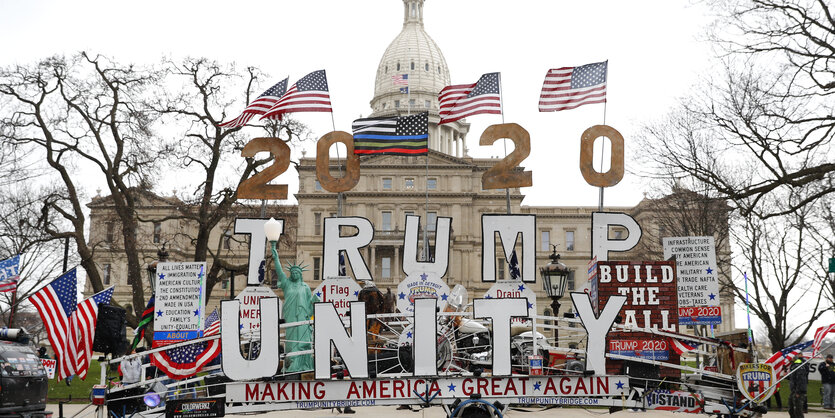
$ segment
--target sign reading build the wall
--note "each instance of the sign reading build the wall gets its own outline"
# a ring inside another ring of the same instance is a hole
[[[155,290],[156,294],[156,300],[154,321],[154,347],[170,344],[182,341],[201,337],[203,328],[205,297],[205,284],[206,262],[169,262],[158,264]]]
[[[664,256],[666,260],[675,255],[677,270],[679,305],[679,325],[703,325],[710,324],[714,325],[722,323],[719,295],[719,287],[714,238],[709,235],[704,237],[663,237]]]
[[[647,328],[673,332],[677,332],[678,316],[678,292],[675,273],[675,264],[671,261],[645,262],[615,261],[600,261],[598,265],[598,306],[605,306],[611,296],[622,295],[628,299],[619,313],[622,325],[629,327]],[[613,331],[607,335],[607,353],[652,360],[665,361],[678,364],[680,356],[670,349],[667,337],[659,337],[647,332]],[[623,361],[609,359],[607,363],[607,372],[611,374],[622,373]],[[678,377],[679,371],[674,369],[662,368],[662,377]]]

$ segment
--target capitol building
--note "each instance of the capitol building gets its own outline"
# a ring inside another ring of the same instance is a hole
[[[481,217],[486,214],[507,214],[507,198],[511,213],[536,215],[536,268],[547,265],[554,244],[563,261],[572,271],[559,316],[572,309],[568,291],[582,291],[587,284],[587,265],[591,257],[591,215],[598,207],[528,206],[523,204],[524,196],[518,188],[492,190],[482,189],[482,175],[501,160],[494,158],[474,158],[468,155],[467,141],[470,125],[464,120],[439,126],[438,92],[451,83],[451,71],[441,49],[424,29],[424,0],[403,0],[403,27],[381,56],[370,101],[371,117],[404,115],[417,112],[429,112],[429,156],[403,156],[377,155],[360,157],[362,174],[355,188],[343,193],[342,216],[369,218],[375,229],[373,242],[361,250],[377,287],[394,292],[405,275],[401,268],[404,251],[405,221],[407,215],[420,215],[421,228],[426,227],[431,254],[437,217],[452,217],[449,267],[443,279],[450,287],[460,283],[467,288],[471,299],[482,296],[491,284],[481,282]],[[286,239],[281,242],[280,255],[283,261],[297,260],[309,265],[303,279],[313,288],[322,280],[323,219],[337,215],[337,194],[324,190],[317,181],[315,156],[303,156],[298,167],[299,185],[295,205],[267,205],[266,217],[284,218]],[[147,233],[142,257],[148,261],[154,260],[161,242],[166,241],[170,261],[192,261],[193,253],[183,232],[197,227],[181,219],[154,223],[140,223]],[[663,199],[645,199],[634,207],[606,207],[605,211],[629,213],[640,223],[644,232],[642,248],[658,248],[665,229],[658,223],[659,213],[668,212]],[[116,243],[99,247],[94,257],[106,281],[118,286],[113,298],[125,304],[130,303],[130,287],[126,282],[126,259]],[[247,236],[233,235],[234,219],[230,219],[213,231],[212,240],[225,259],[244,266],[247,262],[248,250]],[[108,197],[96,197],[89,205],[91,212],[91,238],[103,242],[113,242],[114,226],[106,220],[111,218]],[[176,197],[159,196],[148,193],[139,209],[142,218],[162,217],[175,210]],[[246,287],[245,270],[237,273],[233,283],[228,275],[210,292],[209,309]],[[734,330],[733,295],[724,289],[721,295],[723,322],[715,331],[722,332]],[[537,309],[539,314],[552,315],[549,301],[537,276]],[[497,251],[497,279],[510,279],[507,264],[501,251]],[[398,74],[408,74],[410,92],[406,94],[391,79]],[[718,258],[729,262],[730,248],[726,244],[716,250]],[[720,283],[730,283],[730,264],[723,266]],[[249,213],[239,213],[240,217],[259,217],[260,205],[254,205]],[[615,259],[632,259],[643,254],[613,254]],[[339,171],[337,159],[332,159],[330,170],[335,177]],[[612,239],[624,234],[625,230],[611,229]]]

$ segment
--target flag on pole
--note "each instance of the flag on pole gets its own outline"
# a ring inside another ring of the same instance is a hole
[[[77,284],[76,269],[74,268],[55,279],[29,298],[38,312],[44,324],[58,364],[56,368],[59,381],[75,374],[76,342],[72,332],[70,317],[76,308]]]
[[[166,374],[169,378],[176,379],[180,379],[192,376],[201,370],[203,366],[212,361],[221,351],[220,339],[214,339],[206,342],[196,343],[176,348],[152,353],[150,362]],[[204,327],[204,336],[219,335],[220,327],[219,316],[216,309],[212,313],[207,316]]]
[[[76,338],[76,374],[82,379],[86,378],[92,354],[92,346],[95,334],[98,314],[98,305],[103,304],[107,305],[111,302],[114,286],[113,286],[88,298],[77,305],[76,309],[71,315],[71,322],[73,326],[72,332]]]
[[[393,76],[392,77],[392,81],[394,85],[402,85],[406,86],[410,84],[409,83],[408,74],[398,74]]]
[[[224,128],[234,128],[243,126],[256,115],[262,115],[276,104],[281,97],[286,92],[288,80],[286,77],[284,80],[274,85],[265,91],[260,95],[245,108],[241,115],[236,118],[219,125]]]
[[[479,114],[502,114],[500,83],[500,72],[482,74],[477,83],[472,84],[452,85],[443,88],[439,94],[440,120],[439,124],[443,124],[453,122],[468,116]]]
[[[517,254],[514,248],[509,263],[509,274],[511,280],[518,280],[520,277],[520,273]]]
[[[543,112],[567,110],[576,108],[586,104],[602,103],[606,102],[607,61],[574,67],[565,67],[549,70],[546,75],[540,97],[539,106],[539,111]]]
[[[764,362],[767,364],[771,364],[774,370],[775,376],[780,377],[784,374],[794,357],[801,353],[813,344],[813,340],[811,340],[788,347],[776,352]]]
[[[264,114],[260,119],[282,119],[284,114],[298,112],[332,112],[328,86],[325,70],[318,70],[307,75],[299,80],[268,110]]]
[[[344,256],[344,252],[340,251],[339,256],[338,275],[341,276],[346,276],[347,274],[346,264]]]
[[[0,261],[0,293],[7,292],[16,291],[18,280],[19,282],[19,269],[20,255],[15,255],[15,256],[5,260]]]
[[[422,155],[428,153],[428,112],[423,112],[418,114],[407,116],[356,119],[352,124],[355,154]]]
[[[401,87],[399,90],[401,94],[408,94],[409,92],[409,88],[408,86],[406,87]]]
[[[155,294],[152,294],[146,305],[141,318],[137,326],[134,331],[135,334],[134,339],[128,352],[132,352],[136,348],[140,341],[144,338],[147,328],[154,318],[155,302]]]
[[[670,337],[669,341],[672,348],[677,354],[682,355],[685,353],[696,349],[696,347],[701,343],[694,341],[684,340]]]
[[[817,355],[820,350],[821,346],[826,335],[831,332],[835,332],[835,324],[829,324],[831,325],[821,327],[817,329],[815,333],[812,354],[813,357]]]

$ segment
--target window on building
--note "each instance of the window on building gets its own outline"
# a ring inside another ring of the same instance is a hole
[[[566,251],[574,251],[575,243],[575,235],[574,231],[566,231],[565,235],[566,247],[565,246]]]
[[[550,249],[550,231],[541,231],[541,251],[549,251]]]
[[[415,65],[414,61],[412,61],[410,67],[411,70],[415,70]]]
[[[436,190],[437,188],[437,179],[435,178],[431,178],[427,179],[427,189],[430,190]]]
[[[321,235],[322,229],[322,213],[320,212],[315,212],[313,213],[314,219],[314,235]]]
[[[441,67],[439,65],[437,68],[437,71],[440,75],[441,71]]]
[[[389,257],[382,257],[381,262],[381,276],[384,278],[391,278],[391,258]]]
[[[437,218],[437,212],[428,212],[427,215],[427,230],[430,231],[434,231],[436,230]]]
[[[429,100],[425,100],[425,108],[430,108],[431,106],[431,101]]]
[[[396,65],[396,71],[400,71],[400,64],[399,61]]]
[[[400,102],[399,100],[395,100],[394,102],[394,106],[395,108],[399,108],[400,106]]]
[[[416,106],[416,100],[414,99],[410,99],[409,101],[409,105],[412,109],[413,108]]]
[[[161,223],[156,221],[153,225],[153,243],[160,243],[161,241]]]
[[[392,229],[392,212],[390,211],[383,211],[382,214],[382,230],[385,231],[391,231]]]
[[[391,190],[392,188],[392,178],[383,178],[382,181],[382,186],[383,190]]]
[[[227,250],[231,249],[232,233],[229,229],[224,232],[223,243],[223,248]]]
[[[575,290],[575,271],[570,269],[569,274],[569,275],[567,279],[566,290],[566,292],[571,292]]]
[[[105,239],[107,243],[113,243],[114,239],[114,234],[115,226],[114,222],[107,222],[106,225],[106,234]]]
[[[317,191],[322,191],[323,189],[320,182],[318,180],[314,180],[314,189]]]
[[[496,263],[497,267],[497,280],[505,280],[505,259],[503,258],[498,258]]]
[[[413,211],[404,211],[404,219],[408,216],[414,216],[415,214],[415,212]]]
[[[388,73],[389,69],[388,71],[388,67],[386,64],[385,69],[385,73]]]
[[[321,258],[319,257],[313,257],[313,280],[320,280],[321,272]]]
[[[111,264],[107,263],[103,265],[102,269],[103,279],[103,284],[106,285],[110,285],[111,283]]]
[[[429,64],[427,63],[425,63],[425,71],[429,71]]]
[[[415,178],[406,178],[404,182],[404,185],[406,190],[410,190],[414,189]]]

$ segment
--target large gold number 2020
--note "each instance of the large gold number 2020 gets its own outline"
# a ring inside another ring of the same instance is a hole
[[[613,127],[606,125],[594,125],[582,133],[581,140],[580,171],[588,184],[598,187],[610,187],[618,184],[624,175],[624,140],[621,134]],[[605,137],[609,138],[612,144],[612,148],[609,171],[602,173],[597,172],[593,166],[593,147],[595,139],[599,137]]]
[[[350,190],[358,184],[360,175],[360,165],[359,156],[354,154],[354,145],[352,136],[346,132],[342,131],[333,131],[323,136],[317,143],[316,170],[317,178],[322,188],[333,193],[338,193]],[[337,179],[332,176],[329,171],[329,165],[330,161],[329,152],[330,146],[338,142],[344,143],[347,149],[346,166],[346,174]]]
[[[267,183],[288,169],[290,161],[290,147],[279,138],[267,137],[260,137],[253,139],[246,144],[241,152],[242,157],[251,158],[259,152],[270,152],[274,158],[274,162],[262,171],[243,181],[238,185],[237,197],[243,199],[283,200],[288,198],[288,186],[284,184],[272,185]]]
[[[508,138],[512,140],[515,146],[514,151],[482,175],[482,189],[497,189],[517,187],[527,187],[532,186],[532,171],[513,171],[530,153],[530,136],[527,130],[515,123],[507,123],[489,126],[480,137],[479,145],[492,145],[497,139]]]

